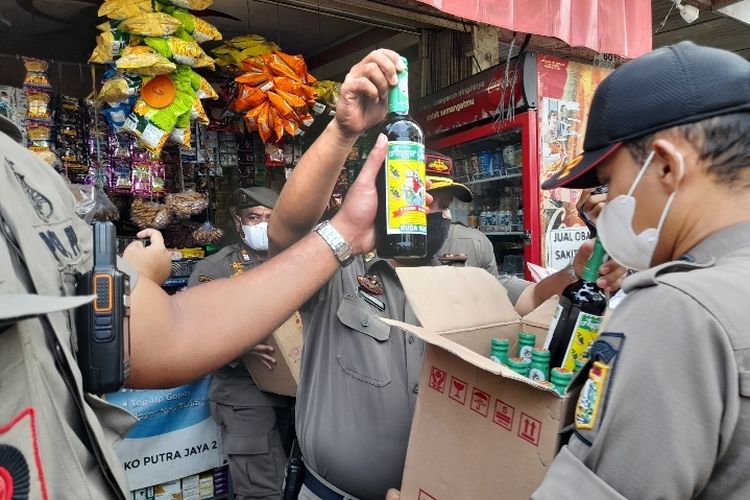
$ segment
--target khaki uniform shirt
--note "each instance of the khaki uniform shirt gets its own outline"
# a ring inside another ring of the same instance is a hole
[[[327,481],[350,494],[364,500],[383,500],[388,487],[400,487],[413,412],[419,388],[418,381],[425,348],[424,343],[413,335],[379,321],[380,316],[415,324],[420,324],[407,301],[394,270],[387,261],[379,259],[368,262],[358,256],[350,265],[339,270],[329,282],[311,301],[305,315],[305,342],[301,367],[301,378],[297,398],[297,434],[306,465]],[[384,294],[372,296],[384,306],[383,310],[361,296],[357,278],[366,273],[374,274],[383,286]],[[515,302],[519,296],[509,291],[510,299]]]
[[[84,272],[92,267],[92,230],[74,213],[74,199],[58,174],[47,165],[0,132],[0,213],[4,230],[0,231],[0,443],[7,470],[9,457],[20,455],[29,472],[29,498],[41,498],[44,490],[54,499],[104,499],[129,497],[122,468],[111,447],[136,420],[130,414],[82,391],[81,374],[74,357],[76,342],[72,309],[91,300],[74,297],[75,274]]]
[[[717,231],[696,246],[681,261],[668,263],[632,276],[623,283],[627,296],[615,311],[604,332],[592,348],[593,365],[577,379],[585,382],[577,404],[574,434],[553,463],[543,483],[532,498],[661,499],[750,499],[750,328],[750,309],[746,303],[750,294],[750,223],[741,223]]]
[[[508,291],[514,304],[516,299],[530,283],[524,280],[505,274],[499,274],[493,246],[487,236],[477,229],[469,227],[459,222],[452,222],[445,242],[438,253],[439,256],[450,255],[465,255],[467,259],[465,263],[466,266],[483,268],[498,279]]]
[[[210,400],[223,404],[236,407],[259,406],[288,406],[290,399],[286,397],[260,391],[241,361],[237,360],[222,367],[214,373],[209,395]],[[240,244],[233,244],[225,247],[216,253],[200,261],[195,267],[188,281],[189,287],[213,280],[233,277],[243,273],[261,264],[264,260],[255,253],[247,250]]]

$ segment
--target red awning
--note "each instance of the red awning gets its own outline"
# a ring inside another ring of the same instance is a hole
[[[652,20],[650,0],[418,0],[448,14],[522,33],[558,38],[572,47],[585,47],[601,53],[611,53],[627,58],[634,58],[652,50]]]

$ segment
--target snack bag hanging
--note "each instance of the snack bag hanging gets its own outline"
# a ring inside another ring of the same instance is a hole
[[[153,12],[151,0],[105,0],[103,4],[99,7],[98,14],[99,17],[107,17],[116,20],[123,20],[143,14]]]
[[[157,75],[171,73],[176,69],[176,65],[165,57],[149,47],[143,46],[136,46],[123,49],[122,56],[117,60],[116,65],[118,69],[129,70],[135,73],[143,75]]]
[[[118,25],[118,29],[133,34],[148,37],[159,37],[168,36],[174,34],[182,25],[179,20],[165,13],[158,13],[150,12],[125,19]]]

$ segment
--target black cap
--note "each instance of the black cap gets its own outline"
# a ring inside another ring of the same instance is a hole
[[[596,167],[627,141],[680,125],[696,122],[715,116],[750,110],[750,62],[732,52],[697,45],[691,42],[682,42],[677,44],[660,48],[625,64],[617,69],[601,82],[595,93],[591,104],[584,142],[583,153],[564,166],[553,176],[542,184],[543,190],[561,187],[572,188],[597,187]]]
[[[262,206],[273,209],[278,198],[277,193],[270,189],[263,187],[251,187],[249,188],[239,188],[234,191],[232,195],[232,206],[238,209],[251,207]]]

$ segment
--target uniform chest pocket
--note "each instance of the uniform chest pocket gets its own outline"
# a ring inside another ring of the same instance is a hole
[[[387,385],[391,380],[391,356],[390,327],[377,318],[375,314],[356,297],[344,296],[337,312],[338,319],[345,327],[340,330],[337,358],[342,369],[350,376],[360,381],[380,387]]]

